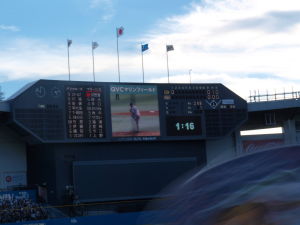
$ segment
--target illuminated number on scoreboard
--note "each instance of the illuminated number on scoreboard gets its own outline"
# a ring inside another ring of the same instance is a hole
[[[219,95],[219,91],[217,90],[207,90],[207,99],[210,99],[208,100],[213,99],[219,99],[220,98]]]
[[[167,136],[193,136],[202,135],[201,117],[199,116],[167,116],[166,119],[166,123],[167,127],[166,132],[167,130]]]
[[[195,130],[195,126],[194,122],[180,123],[178,122],[175,124],[177,131],[184,130]]]

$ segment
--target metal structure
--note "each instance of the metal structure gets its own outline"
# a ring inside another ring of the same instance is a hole
[[[277,93],[276,92],[272,93],[268,93],[268,91],[267,90],[265,94],[260,94],[258,89],[258,91],[254,91],[254,92],[252,95],[250,92],[249,100],[250,104],[252,102],[257,102],[274,101],[290,99],[299,99],[300,97],[300,91],[283,92]]]

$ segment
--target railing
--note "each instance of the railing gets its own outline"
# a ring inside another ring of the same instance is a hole
[[[300,91],[284,92],[286,91],[279,93],[274,92],[276,93],[269,94],[268,91],[264,94],[260,94],[259,91],[254,91],[254,95],[253,93],[252,95],[250,91],[249,102],[258,102],[275,101],[289,99],[300,99]]]
[[[51,210],[53,210],[53,206],[45,206],[43,209],[49,213],[48,219],[40,219],[36,218],[35,220],[26,218],[17,222],[14,221],[14,216],[10,221],[6,221],[0,218],[0,225],[71,225],[76,224],[80,225],[84,224],[93,225],[103,224],[116,225],[144,225],[155,224],[166,225],[174,222],[174,218],[169,218],[165,216],[166,212],[165,210],[148,210],[136,212],[125,212],[101,211],[95,211],[93,214],[95,215],[88,215],[92,213],[82,212],[87,209],[78,208],[82,206],[87,206],[87,204],[82,205],[71,206],[59,206],[60,210],[69,211],[71,215],[57,216],[51,216]],[[20,209],[15,209],[15,212],[22,210]],[[22,211],[27,209],[23,208]],[[12,212],[12,217],[14,214]]]

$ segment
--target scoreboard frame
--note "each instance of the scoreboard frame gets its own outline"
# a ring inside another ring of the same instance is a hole
[[[39,80],[28,86],[9,100],[12,110],[13,122],[36,139],[43,143],[113,142],[134,141],[160,141],[183,140],[199,140],[219,138],[229,134],[244,123],[247,119],[247,102],[220,83],[194,84],[183,83],[179,84],[169,83],[126,83],[104,82],[67,81],[49,80]]]

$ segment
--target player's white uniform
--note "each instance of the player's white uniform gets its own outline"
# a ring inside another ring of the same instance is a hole
[[[134,105],[132,105],[130,109],[131,116],[132,120],[133,130],[135,132],[139,132],[139,126],[140,112],[138,108]]]

